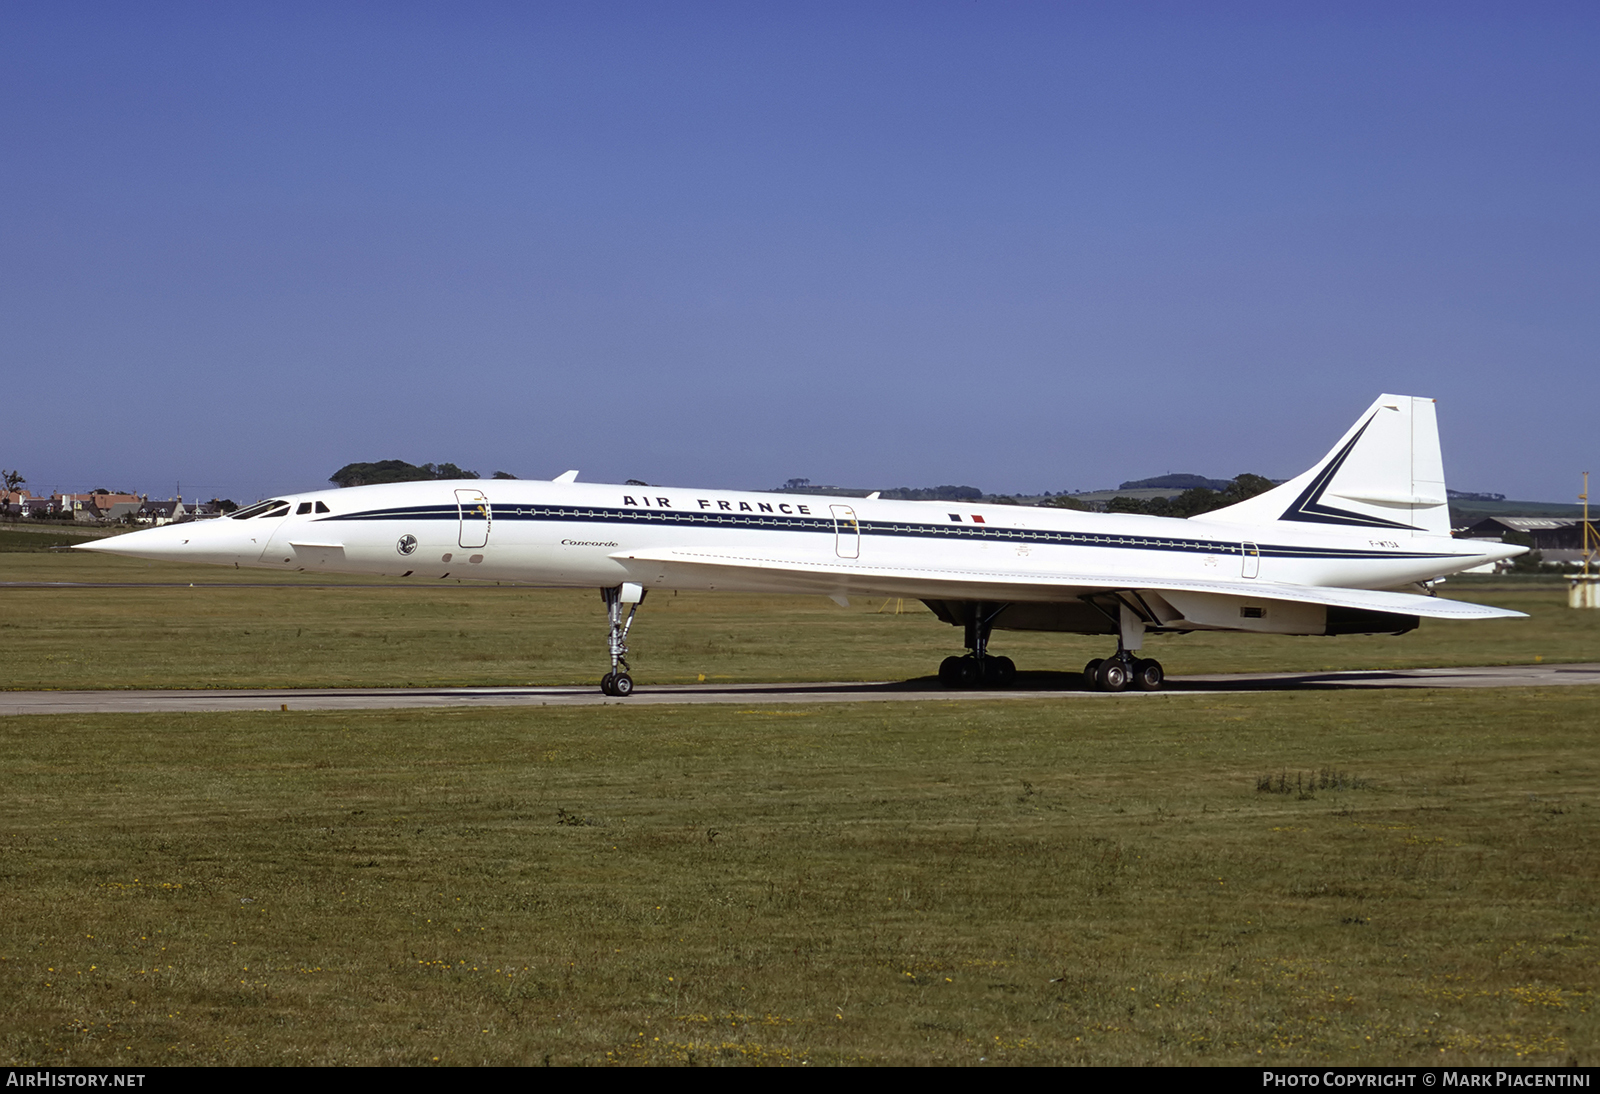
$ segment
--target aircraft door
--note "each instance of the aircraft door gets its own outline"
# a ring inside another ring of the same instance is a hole
[[[860,542],[860,526],[853,508],[846,505],[830,505],[836,536],[836,553],[838,557],[853,559],[859,558]]]
[[[1258,578],[1260,563],[1260,549],[1256,543],[1245,542],[1241,544],[1242,568],[1241,577],[1249,579]]]
[[[486,547],[492,516],[488,500],[482,492],[470,489],[459,489],[455,491],[457,499],[459,518],[459,529],[458,544],[464,548]]]

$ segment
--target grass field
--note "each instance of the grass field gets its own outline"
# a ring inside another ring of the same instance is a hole
[[[1597,1048],[1596,689],[1179,697],[1123,704],[1036,701],[746,710],[729,707],[0,718],[9,778],[0,817],[0,1055],[8,1064],[1097,1063],[1593,1064]]]
[[[407,585],[358,579],[332,588],[325,576],[153,563],[71,554],[0,553],[0,581],[99,583],[77,588],[0,588],[0,635],[6,689],[77,688],[590,684],[606,669],[604,616],[598,593],[460,584]],[[917,601],[904,602],[905,615],[880,600],[857,599],[844,609],[824,598],[674,594],[663,590],[647,598],[630,639],[635,680],[641,685],[696,681],[792,681],[902,679],[931,676],[944,656],[960,652],[961,632],[937,622]],[[1202,634],[1152,637],[1145,648],[1175,675],[1203,672],[1360,669],[1600,660],[1600,612],[1569,611],[1559,583],[1447,586],[1451,595],[1528,611],[1532,619],[1454,623],[1428,620],[1410,635],[1313,638]],[[1114,646],[1108,638],[997,631],[992,649],[1012,656],[1023,671],[1076,671]],[[150,587],[105,587],[116,582],[165,582]]]
[[[0,717],[8,787],[0,802],[0,1053],[5,1064],[610,1063],[1594,1064],[1597,1051],[1597,688],[1535,690],[1146,696],[1136,701],[860,704],[751,710],[731,706]],[[9,688],[591,682],[604,659],[596,594],[463,586],[326,588],[300,575],[186,569],[97,557],[2,553],[0,581],[171,582],[161,587],[0,588],[0,644]],[[898,615],[811,598],[685,597],[655,594],[634,633],[640,682],[894,678],[925,675],[960,639],[921,609]],[[1277,639],[1195,635],[1155,643],[1172,672],[1597,660],[1596,613],[1566,610],[1559,585],[1463,586],[1451,593],[1530,611],[1530,620],[1425,627],[1401,638]],[[1105,640],[1005,634],[996,643],[1026,670],[1077,668]]]
[[[70,527],[46,525],[37,526],[6,524],[0,524],[0,553],[27,553],[46,552],[93,541],[104,537],[84,534]]]

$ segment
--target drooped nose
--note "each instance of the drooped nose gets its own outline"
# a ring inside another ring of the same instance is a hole
[[[249,537],[244,531],[228,527],[229,521],[220,520],[169,525],[110,537],[77,546],[73,549],[161,561],[186,561],[231,564],[245,560]],[[251,561],[261,550],[257,547]]]

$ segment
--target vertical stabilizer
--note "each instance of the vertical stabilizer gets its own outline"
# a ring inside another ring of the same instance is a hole
[[[1285,521],[1303,522],[1361,534],[1450,535],[1449,514],[1433,399],[1383,394],[1314,468],[1264,494],[1195,519],[1245,524]]]

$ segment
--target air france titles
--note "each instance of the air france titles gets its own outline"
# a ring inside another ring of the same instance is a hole
[[[695,509],[701,511],[762,513],[810,516],[812,511],[809,505],[794,503],[733,501],[717,499],[696,498]],[[623,495],[622,501],[625,506],[667,510],[674,508],[670,498],[662,497]]]

